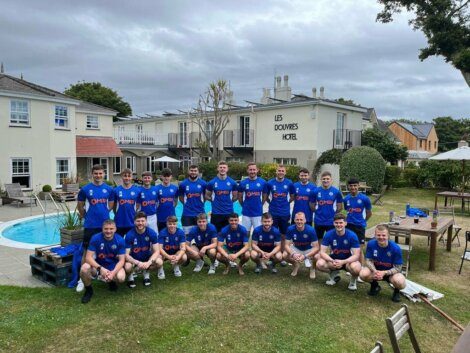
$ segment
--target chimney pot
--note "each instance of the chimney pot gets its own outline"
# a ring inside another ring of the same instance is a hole
[[[284,75],[284,87],[288,87],[288,75]]]
[[[312,94],[313,98],[317,98],[317,91],[316,87],[313,87],[312,90]]]
[[[468,143],[466,141],[462,140],[458,142],[458,147],[462,147],[464,146],[468,147]]]
[[[320,98],[323,99],[324,97],[324,92],[325,90],[323,86],[321,87],[320,88]]]

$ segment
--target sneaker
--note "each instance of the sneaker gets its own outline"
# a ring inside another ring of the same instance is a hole
[[[151,281],[150,278],[144,278],[143,281],[143,285],[146,286],[146,287],[151,285]]]
[[[271,269],[271,273],[276,274],[278,273],[278,269],[274,267]]]
[[[237,264],[235,262],[231,261],[230,262],[230,267],[233,268],[237,267]]]
[[[326,282],[326,284],[332,286],[339,282],[341,278],[339,275],[339,271],[333,271],[330,273],[330,277]]]
[[[286,267],[287,266],[287,262],[285,261],[281,261],[281,263],[280,263],[282,267]]]
[[[174,270],[174,275],[177,277],[181,277],[182,275],[179,265],[175,265]]]
[[[258,274],[261,273],[261,266],[259,265],[257,265],[254,271],[254,273]]]
[[[117,291],[118,289],[117,283],[113,281],[108,284],[108,289],[113,292]]]
[[[76,288],[76,292],[82,292],[85,288],[84,284],[81,279],[80,279],[77,284]]]
[[[379,285],[377,281],[373,281],[371,284],[370,290],[368,291],[368,295],[372,296],[376,296],[381,290],[381,286]]]
[[[348,289],[352,291],[356,291],[357,290],[357,286],[356,279],[355,277],[351,277],[350,282],[348,286]]]
[[[216,269],[219,265],[219,262],[220,261],[216,260],[214,262],[214,266]]]
[[[312,267],[312,264],[309,258],[305,258],[304,263],[306,268],[308,268]]]
[[[400,296],[400,291],[396,289],[395,288],[391,299],[392,301],[397,303],[401,301]]]
[[[84,295],[82,297],[81,302],[84,304],[88,303],[91,299],[93,295],[93,290],[91,286],[87,288],[86,289]]]
[[[128,280],[127,282],[127,286],[132,289],[133,288],[137,287],[136,286],[136,284],[134,280]]]
[[[358,276],[357,281],[359,283],[366,283],[359,277]]]
[[[200,259],[196,261],[196,265],[193,271],[196,272],[200,272],[202,269],[204,265],[204,261],[201,259]]]
[[[163,267],[159,268],[158,271],[157,278],[160,280],[164,280],[166,276],[165,277],[165,273]]]
[[[215,264],[211,264],[208,271],[208,274],[211,275],[215,274],[215,270],[216,270]]]

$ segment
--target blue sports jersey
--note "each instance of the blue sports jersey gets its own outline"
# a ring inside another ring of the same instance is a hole
[[[258,217],[262,215],[263,211],[262,203],[263,193],[267,193],[266,181],[262,178],[258,177],[254,180],[249,179],[251,178],[247,178],[241,181],[238,188],[239,193],[243,193],[242,215],[249,217]]]
[[[371,210],[372,206],[369,198],[365,194],[359,193],[355,196],[348,194],[344,199],[344,206],[347,213],[347,217],[346,221],[351,224],[365,228],[367,224],[366,221],[366,210]]]
[[[152,254],[152,245],[157,244],[158,242],[157,233],[152,229],[147,226],[143,234],[139,234],[134,227],[126,234],[125,239],[126,249],[130,249],[130,255],[135,259],[139,261],[148,261]]]
[[[157,193],[157,200],[158,204],[157,209],[157,216],[158,222],[166,222],[167,218],[175,215],[175,207],[174,203],[178,196],[178,187],[171,184],[167,186],[161,184],[156,187]]]
[[[271,227],[270,231],[265,231],[262,225],[257,227],[253,231],[252,237],[252,241],[256,241],[258,246],[261,250],[269,252],[273,250],[276,245],[281,242],[281,236],[280,231],[275,227]]]
[[[389,240],[387,247],[380,247],[376,239],[372,239],[369,243],[368,241],[365,258],[373,261],[374,265],[377,270],[388,270],[394,267],[394,265],[403,265],[402,252],[399,246],[394,242]]]
[[[293,183],[291,195],[292,193],[294,196],[294,203],[292,215],[292,218],[294,218],[296,213],[301,212],[305,213],[306,220],[308,223],[312,222],[313,216],[313,212],[310,208],[309,202],[311,201],[312,196],[315,192],[316,188],[315,184],[309,182],[305,185],[300,182]]]
[[[136,213],[136,204],[139,197],[140,187],[134,186],[136,185],[131,185],[131,187],[127,189],[122,186],[119,186],[114,189],[114,199],[117,211],[114,219],[117,227],[132,227],[134,224],[134,217]]]
[[[158,238],[158,242],[161,244],[162,248],[167,254],[172,255],[176,254],[180,249],[180,244],[186,242],[184,231],[181,229],[177,228],[175,234],[170,234],[166,228],[159,232]]]
[[[194,217],[201,213],[205,213],[204,206],[204,201],[206,186],[207,183],[202,179],[198,177],[195,181],[191,181],[188,177],[179,186],[179,195],[184,195],[183,212],[181,216]]]
[[[330,257],[334,259],[339,259],[343,260],[349,258],[352,254],[351,249],[360,248],[359,240],[356,234],[352,231],[348,229],[345,229],[345,233],[343,236],[339,236],[336,232],[336,229],[332,229],[325,234],[322,241],[322,245],[330,247]]]
[[[140,206],[140,211],[145,212],[147,216],[155,215],[156,213],[157,197],[157,190],[156,186],[151,186],[147,188],[143,186],[140,189],[139,197],[138,199],[138,203],[140,203],[141,207]]]
[[[266,193],[270,196],[269,211],[273,216],[284,216],[290,217],[290,202],[289,204],[290,197],[289,195],[292,190],[292,181],[286,178],[279,182],[275,177],[267,182]]]
[[[89,243],[88,250],[95,252],[95,259],[98,264],[103,267],[111,271],[114,270],[115,266],[119,261],[118,255],[125,255],[126,249],[124,240],[119,234],[115,233],[112,239],[108,241],[104,237],[103,233],[98,233],[93,235]]]
[[[218,242],[225,242],[226,247],[229,251],[234,252],[238,251],[243,248],[244,244],[249,242],[248,233],[245,227],[239,224],[235,230],[231,229],[230,225],[225,226],[221,231],[218,236]]]
[[[85,215],[84,228],[101,228],[104,221],[110,218],[109,215],[108,202],[114,201],[114,193],[112,187],[104,183],[99,186],[92,183],[89,183],[80,189],[77,199],[79,201],[85,202],[85,209],[86,211]]]
[[[217,176],[207,184],[207,190],[212,191],[212,214],[221,214],[225,215],[233,213],[233,209],[232,192],[237,190],[237,184],[231,177],[227,177],[224,181]]]
[[[213,238],[217,238],[217,231],[216,227],[212,224],[208,223],[205,231],[200,230],[198,226],[195,226],[191,228],[187,236],[186,241],[190,243],[194,240],[196,246],[201,247],[206,246],[211,244]]]
[[[332,186],[325,190],[323,187],[318,187],[315,192],[312,196],[312,202],[316,202],[317,206],[315,212],[314,221],[315,225],[329,226],[333,226],[333,219],[337,208],[337,204],[343,202],[342,193],[336,188]]]
[[[316,234],[315,229],[311,226],[305,223],[304,230],[301,231],[297,229],[296,225],[290,225],[286,233],[286,240],[290,240],[296,248],[303,251],[308,250],[312,248],[312,242],[318,241],[318,238]]]

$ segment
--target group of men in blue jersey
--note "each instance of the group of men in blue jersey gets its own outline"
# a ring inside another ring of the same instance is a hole
[[[358,191],[359,182],[354,179],[348,181],[349,194],[343,199],[341,192],[333,186],[331,174],[327,172],[321,173],[321,185],[317,187],[311,180],[308,169],[301,169],[296,184],[286,177],[286,168],[280,164],[276,169],[276,177],[268,181],[261,178],[256,163],[248,163],[247,177],[238,183],[228,176],[228,164],[222,161],[218,163],[217,176],[208,182],[201,179],[197,165],[189,166],[188,177],[177,186],[171,183],[172,175],[169,169],[163,170],[161,184],[154,186],[151,172],[144,172],[142,176],[143,186],[132,185],[132,172],[128,169],[121,171],[122,185],[113,188],[104,183],[104,168],[98,165],[92,167],[92,181],[79,191],[77,208],[84,221],[84,257],[77,291],[85,290],[81,302],[88,303],[93,295],[92,280],[96,278],[109,283],[109,290],[116,290],[118,282],[126,282],[130,288],[136,288],[135,273],[142,272],[144,286],[151,286],[150,271],[156,270],[158,279],[165,279],[164,262],[170,262],[175,276],[182,276],[180,266],[194,260],[194,272],[200,272],[209,259],[209,274],[215,274],[218,263],[225,264],[224,274],[229,273],[231,267],[237,267],[240,275],[244,275],[244,264],[251,259],[256,265],[255,272],[260,273],[265,268],[277,274],[276,264],[292,264],[291,276],[296,276],[301,265],[309,269],[309,278],[314,279],[318,270],[329,274],[328,285],[334,285],[340,280],[339,271],[344,269],[351,277],[348,288],[356,291],[358,278],[371,283],[369,295],[376,295],[381,290],[378,281],[386,280],[395,287],[392,300],[399,301],[399,290],[405,287],[405,279],[401,273],[402,258],[400,248],[388,238],[388,229],[383,226],[376,226],[376,238],[367,244],[365,260],[363,256],[366,222],[372,216],[370,199]],[[179,228],[175,210],[178,200],[184,205],[181,219],[182,229]],[[242,222],[232,206],[236,200],[242,207]],[[204,208],[205,200],[212,203],[210,222]],[[109,219],[110,210],[114,211],[114,220]],[[268,202],[268,213],[262,210]],[[344,205],[347,215],[341,213]]]

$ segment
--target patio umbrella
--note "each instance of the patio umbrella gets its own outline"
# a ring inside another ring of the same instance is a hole
[[[465,161],[470,160],[470,148],[465,140],[458,143],[459,147],[450,151],[446,152],[431,157],[428,159],[435,160],[445,160],[462,161],[462,182],[463,180],[462,193],[465,188]]]
[[[156,162],[172,162],[178,163],[182,162],[178,160],[167,156],[163,156],[163,157],[158,158],[153,161]]]

